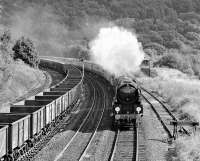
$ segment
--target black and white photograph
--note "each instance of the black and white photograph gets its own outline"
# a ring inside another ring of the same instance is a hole
[[[200,0],[0,0],[0,161],[200,161],[200,22]]]

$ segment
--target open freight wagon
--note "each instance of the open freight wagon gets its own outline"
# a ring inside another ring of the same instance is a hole
[[[0,144],[1,142],[0,147],[0,156],[5,156],[8,152],[8,125],[0,125],[0,141],[1,139]]]
[[[6,141],[2,139],[1,138],[0,144],[2,147],[0,153],[2,155],[1,157],[5,155],[4,152],[9,153],[14,155],[16,154],[15,151],[20,148],[18,147],[24,147],[21,145],[26,144],[26,143],[30,138],[30,115],[24,114],[18,113],[20,114],[12,113],[0,113],[0,126],[4,126],[8,126],[7,130],[6,128],[2,131],[2,136],[5,136],[6,135],[7,140]]]
[[[15,160],[25,153],[27,151],[43,136],[51,129],[51,127],[55,125],[56,121],[60,119],[70,108],[73,104],[77,102],[81,93],[82,75],[79,71],[73,72],[72,71],[68,73],[69,80],[67,79],[63,80],[63,81],[52,88],[46,90],[37,95],[33,98],[28,100],[23,101],[10,107],[10,113],[0,113],[0,137],[4,139],[0,139],[0,160],[4,158],[9,158]]]

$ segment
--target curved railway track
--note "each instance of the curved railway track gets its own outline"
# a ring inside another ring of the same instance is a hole
[[[92,104],[87,114],[79,127],[70,140],[66,145],[62,151],[58,154],[54,160],[54,161],[63,160],[77,160],[81,161],[87,158],[87,152],[94,138],[101,123],[105,109],[105,94],[99,82],[96,82],[92,77],[87,74],[85,74],[87,80],[88,78],[92,84],[94,92],[94,99],[92,100]],[[102,101],[104,102],[102,105],[101,102]]]
[[[18,158],[17,161],[28,160],[37,160],[36,155],[54,136],[62,131],[67,129],[66,126],[73,123],[74,119],[79,119],[76,124],[74,128],[69,128],[73,134],[68,137],[68,141],[65,140],[65,144],[59,152],[55,155],[51,159],[55,161],[68,160],[76,160],[80,161],[93,159],[96,156],[92,156],[91,150],[95,143],[95,137],[99,137],[98,131],[102,131],[100,129],[104,116],[106,108],[106,92],[108,92],[104,83],[98,75],[93,73],[87,72],[85,74],[84,83],[91,89],[88,89],[91,98],[87,100],[81,100],[83,101],[87,101],[87,108],[83,109],[79,117],[76,118],[72,116],[70,112],[74,109],[78,108],[80,101],[79,97],[74,103],[70,105],[66,111],[59,116],[59,119],[56,120],[50,128],[45,136],[41,136],[34,146]],[[116,131],[113,144],[110,155],[108,153],[107,159],[110,161],[119,160],[126,160],[143,161],[142,156],[140,153],[141,148],[139,144],[139,138],[140,128],[136,122],[131,129],[127,130],[120,130]],[[68,91],[78,84],[80,80],[79,72],[69,70],[68,75],[65,79],[50,89],[47,93],[54,92],[52,93],[60,92],[64,92],[63,88]],[[71,78],[70,75],[74,75]],[[37,98],[42,96],[38,96]]]
[[[103,108],[101,112],[100,117],[92,134],[90,137],[90,138],[87,144],[81,154],[81,155],[78,160],[81,161],[82,161],[85,159],[83,158],[87,156],[87,152],[89,149],[90,145],[91,145],[93,140],[94,140],[96,134],[102,121],[102,120],[106,106],[105,102],[106,103],[105,99],[106,100],[104,92],[105,92],[99,82],[97,82],[97,83],[101,90],[103,95],[102,99],[103,103]],[[101,103],[100,104],[101,106]]]
[[[109,128],[104,122],[109,122],[110,118],[108,115],[110,109],[105,107],[107,107],[109,103],[111,108],[110,98],[112,97],[108,93],[108,91],[111,92],[111,87],[107,88],[106,81],[97,74],[88,71],[85,75],[84,84],[88,87],[86,93],[88,92],[90,97],[85,100],[79,98],[80,93],[76,96],[79,97],[74,99],[74,91],[80,92],[81,90],[76,90],[77,85],[81,89],[80,86],[80,69],[72,65],[67,65],[69,70],[66,78],[59,83],[53,86],[49,89],[29,100],[25,100],[22,104],[11,106],[14,108],[25,108],[26,106],[30,106],[36,108],[37,105],[33,103],[51,100],[51,103],[55,101],[55,105],[49,106],[58,110],[59,102],[63,106],[69,107],[57,117],[57,113],[54,119],[50,120],[49,124],[43,128],[32,137],[33,141],[32,147],[25,145],[19,147],[19,152],[15,153],[20,156],[15,157],[17,161],[40,160],[37,157],[38,152],[43,150],[43,149],[50,141],[56,134],[60,135],[62,131],[72,131],[73,135],[67,136],[67,140],[63,140],[65,145],[58,155],[54,155],[51,159],[55,161],[59,160],[90,160],[95,157],[99,157],[99,155],[94,152],[94,147],[96,148],[95,150],[99,152],[97,148],[96,141],[99,136],[103,137],[105,133],[104,132],[105,129]],[[53,109],[48,112],[46,109],[49,107],[39,104],[41,106],[45,107],[45,111],[46,111],[52,115],[48,117],[53,118]],[[82,104],[86,104],[87,107],[82,108],[78,107],[82,100]],[[106,143],[102,140],[99,140],[101,143],[101,145]],[[108,158],[109,154],[106,154],[102,157]],[[66,103],[64,99],[67,97],[68,103]],[[70,68],[79,69],[77,70],[70,70]],[[105,145],[100,148],[105,150]],[[70,100],[75,100],[72,104]],[[38,115],[37,117],[37,121],[40,119]],[[58,98],[61,95],[62,100]],[[75,124],[73,128],[69,127]],[[40,117],[43,117],[41,113]],[[39,123],[36,123],[38,127]],[[132,138],[130,134],[129,138]],[[107,136],[108,138],[113,136]],[[112,145],[112,142],[109,144]],[[121,147],[124,145],[120,145]],[[55,99],[53,98],[58,97]],[[46,119],[45,122],[46,125]]]
[[[59,132],[63,125],[63,123],[65,123],[69,121],[69,113],[74,107],[75,109],[77,105],[78,106],[80,100],[77,100],[71,104],[66,111],[62,113],[56,121],[49,127],[48,128],[48,133],[46,133],[43,137],[43,133],[41,136],[34,146],[28,150],[24,149],[22,150],[25,150],[21,156],[16,160],[18,161],[22,161],[33,160],[34,156],[44,147],[55,134]],[[51,89],[53,88],[58,89],[58,87],[65,88],[66,88],[67,85],[68,87],[67,91],[68,90],[72,89],[77,83],[79,83],[80,78],[78,79],[76,78],[81,77],[78,75],[82,72],[78,72],[70,71],[68,73],[67,71],[67,76],[61,81],[55,85],[51,87]],[[72,67],[78,70],[79,70],[78,68],[74,67]],[[57,92],[55,89],[55,93]],[[70,85],[69,83],[70,81]]]
[[[93,83],[90,82],[90,84],[93,90],[92,89],[93,93],[93,98],[91,98],[91,104],[87,104],[90,106],[89,110],[86,115],[84,119],[78,128],[76,132],[72,137],[70,140],[63,149],[56,157],[54,160],[55,161],[56,161],[60,160],[63,156],[64,152],[65,154],[67,149],[68,151],[68,149],[72,144],[74,140],[75,142],[75,139],[77,139],[79,133],[80,133],[88,119],[92,112],[92,111],[94,108],[97,97],[97,93],[94,87]]]
[[[150,105],[156,116],[162,125],[167,134],[169,138],[168,142],[169,141],[172,142],[172,139],[176,138],[176,137],[173,132],[173,127],[174,126],[170,125],[170,121],[178,121],[178,120],[169,109],[165,106],[163,102],[146,89],[142,87],[141,86],[142,92],[142,96],[146,102]],[[184,128],[182,127],[183,132],[188,135],[190,135],[188,131]]]

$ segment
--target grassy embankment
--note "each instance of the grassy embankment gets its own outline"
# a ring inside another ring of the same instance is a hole
[[[14,62],[8,65],[8,67],[7,67],[2,70],[0,70],[0,111],[4,111],[8,110],[4,108],[7,104],[8,103],[14,102],[17,98],[22,96],[28,93],[29,91],[39,87],[44,84],[45,78],[44,74],[38,69],[34,69],[23,63],[18,61],[19,62]]]
[[[12,50],[14,45],[13,41],[11,40],[11,36],[8,32],[4,32],[0,37],[0,112],[9,112],[9,103],[15,102],[14,101],[18,98],[27,95],[27,93],[34,89],[38,88],[44,85],[46,78],[42,71],[40,71],[37,67],[38,62],[34,63],[37,65],[33,66],[34,60],[39,60],[34,58],[32,54],[31,56],[31,52],[34,53],[33,47],[31,43],[29,41],[29,45],[26,41],[21,41],[21,45],[15,45],[16,49],[20,49],[18,50]],[[22,61],[23,58],[25,62]]]
[[[157,74],[158,75],[152,78],[141,76],[139,79],[142,83],[143,86],[155,92],[155,94],[162,96],[166,101],[172,108],[172,111],[176,113],[180,119],[190,119],[200,121],[200,102],[199,98],[200,94],[200,82],[197,78],[193,78],[177,70],[166,68],[155,68]],[[178,138],[175,144],[176,153],[175,156],[171,156],[171,159],[175,161],[192,161],[196,159],[198,160],[200,156],[199,154],[200,152],[200,135],[198,131],[196,136],[182,138],[182,137]]]

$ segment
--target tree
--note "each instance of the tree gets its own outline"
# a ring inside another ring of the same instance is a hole
[[[4,31],[0,38],[0,39],[3,45],[4,44],[6,47],[11,41],[11,34],[9,30],[5,30],[7,31]]]
[[[170,49],[181,49],[182,43],[179,39],[174,39],[171,41],[166,42],[165,46]]]
[[[152,49],[156,50],[159,55],[163,55],[163,54],[166,50],[166,49],[163,45],[156,43],[151,43],[153,42],[146,44],[142,47],[144,47],[144,49]]]
[[[166,8],[165,11],[166,16],[165,17],[165,22],[168,23],[172,23],[172,24],[177,22],[178,16],[176,12],[176,11],[171,8]]]
[[[172,4],[173,6],[172,7],[178,12],[176,13],[191,12],[193,9],[194,11],[193,3],[189,0],[172,0]]]
[[[88,60],[89,58],[89,51],[87,47],[82,45],[74,45],[70,47],[69,52],[64,54],[65,57],[69,57],[73,58],[84,59]]]
[[[17,40],[13,48],[14,54],[13,58],[15,59],[13,60],[19,59],[23,60],[26,64],[28,64],[32,67],[38,67],[39,61],[38,53],[37,52],[34,46],[32,41],[31,40],[27,38],[22,37],[18,40]]]
[[[185,73],[192,74],[193,74],[193,72],[191,68],[190,62],[184,57],[179,53],[174,50],[170,50],[172,51],[169,51],[169,53],[167,53],[158,60],[155,64],[157,66],[161,66],[161,67],[163,66],[171,68],[177,69]]]
[[[3,59],[3,60],[5,63],[9,63],[12,62],[13,53],[11,47],[11,34],[9,30],[5,30],[7,31],[4,31],[2,35],[0,35],[0,45],[1,55]]]
[[[149,39],[153,42],[155,42],[162,45],[163,43],[163,39],[158,32],[153,31],[149,31],[148,35]]]

